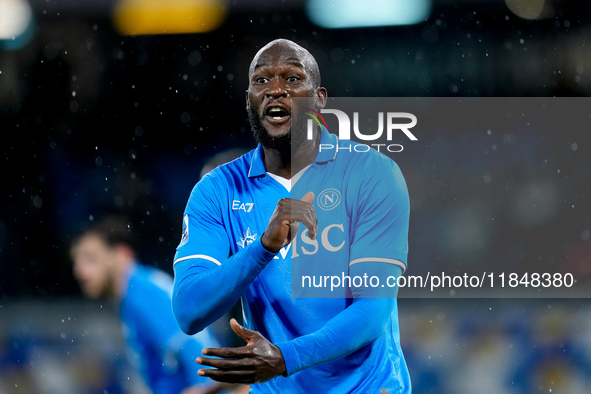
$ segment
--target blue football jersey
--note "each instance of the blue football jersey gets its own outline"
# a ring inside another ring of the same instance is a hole
[[[194,188],[187,204],[183,221],[183,234],[175,256],[175,263],[196,258],[202,266],[222,265],[227,258],[260,239],[279,200],[288,197],[300,199],[311,190],[315,195],[313,204],[318,218],[318,229],[315,241],[309,238],[307,228],[301,224],[294,240],[280,251],[252,282],[242,298],[245,326],[258,331],[275,344],[287,342],[319,330],[331,319],[346,309],[353,302],[350,290],[345,287],[334,290],[325,287],[303,286],[302,276],[347,275],[351,266],[368,262],[374,262],[406,268],[409,208],[407,187],[399,168],[391,159],[372,149],[366,152],[354,151],[352,141],[339,141],[337,137],[323,129],[318,153],[315,162],[289,182],[266,173],[261,146],[243,156],[208,173]],[[298,356],[284,353],[289,376],[275,378],[268,382],[251,386],[254,393],[301,392],[377,392],[385,388],[391,393],[410,393],[410,379],[400,346],[397,309],[395,304],[384,333],[371,343],[339,359],[298,371],[290,371],[290,365],[297,363],[289,358]],[[310,351],[326,351],[320,348]],[[220,291],[225,290],[220,282]]]
[[[185,388],[199,384],[210,385],[212,381],[196,374],[199,367],[195,362],[204,347],[218,347],[219,345],[209,328],[193,336],[189,336],[181,332],[173,316],[171,306],[172,278],[164,272],[152,267],[135,264],[130,271],[128,284],[120,305],[122,332],[129,359],[133,367],[140,372],[147,385],[155,393],[179,394]]]

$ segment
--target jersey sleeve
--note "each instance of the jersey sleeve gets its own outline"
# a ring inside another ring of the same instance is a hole
[[[384,333],[394,307],[397,288],[393,289],[392,297],[383,297],[383,291],[369,287],[359,291],[365,294],[360,294],[354,300],[351,305],[328,321],[320,330],[288,341],[276,344],[282,352],[286,367],[286,375],[288,376],[308,368],[342,358],[369,344]],[[387,264],[379,271],[395,278],[401,275],[401,270],[399,266]],[[373,262],[365,265],[372,266],[384,265],[380,263]],[[371,324],[366,323],[371,320]]]
[[[187,260],[196,259],[205,266],[220,265],[228,257],[230,249],[228,236],[222,222],[223,218],[220,207],[224,198],[220,193],[215,184],[215,176],[207,174],[193,189],[184,212],[182,230],[182,236],[174,257],[174,264]]]
[[[183,332],[193,334],[202,330],[220,317],[236,303],[257,276],[273,258],[275,254],[265,249],[261,242],[260,238],[230,256],[230,245],[224,222],[225,215],[221,207],[227,207],[227,197],[224,193],[228,186],[217,179],[214,171],[203,178],[195,187],[189,199],[183,221],[183,236],[175,254],[173,270],[175,274],[172,301],[172,309],[177,322]],[[224,291],[220,291],[220,283],[224,284]]]
[[[349,267],[364,262],[378,262],[400,266],[404,273],[407,263],[409,215],[410,206],[407,186],[403,176],[397,164],[385,156],[379,155],[369,162],[363,177],[359,177],[357,181],[350,185],[351,200],[356,201],[356,205],[353,209],[353,226]]]

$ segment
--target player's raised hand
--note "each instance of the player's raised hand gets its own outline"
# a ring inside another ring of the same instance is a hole
[[[219,359],[206,357],[197,357],[196,363],[212,367],[216,369],[199,369],[198,374],[220,382],[253,384],[262,383],[281,375],[287,371],[281,350],[270,342],[257,331],[250,330],[238,324],[235,319],[231,319],[230,324],[233,331],[248,342],[245,346],[236,348],[209,348],[203,349],[202,354],[209,356],[220,357]]]
[[[318,223],[316,213],[312,204],[314,200],[314,192],[309,192],[300,200],[288,198],[279,200],[267,227],[267,228],[261,239],[263,246],[268,250],[276,253],[282,248],[290,243],[297,234],[298,228],[300,222],[306,226],[308,230],[308,235],[310,239],[315,239]]]

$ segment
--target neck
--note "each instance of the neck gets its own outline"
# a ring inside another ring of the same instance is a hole
[[[293,148],[288,151],[280,151],[263,147],[265,169],[269,172],[282,177],[286,179],[290,179],[296,174],[304,168],[314,162],[316,157],[320,140],[320,132],[316,132],[316,137],[312,140],[305,140],[298,146]]]

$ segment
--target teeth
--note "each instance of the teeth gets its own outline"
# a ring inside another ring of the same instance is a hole
[[[283,118],[287,113],[283,108],[279,107],[273,107],[269,109],[269,115],[273,117],[273,119],[277,119],[278,120]]]

